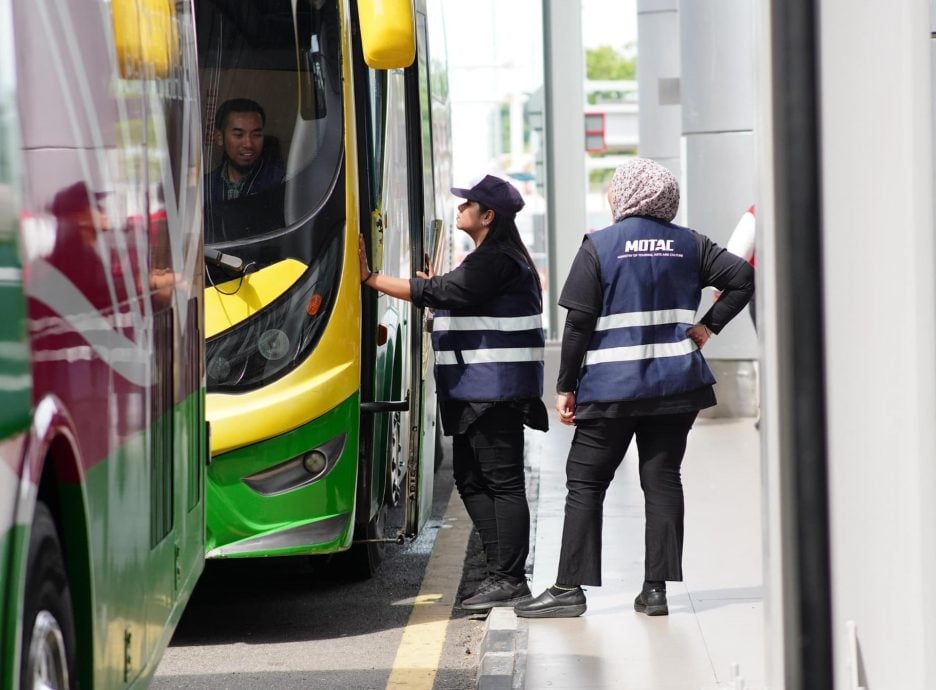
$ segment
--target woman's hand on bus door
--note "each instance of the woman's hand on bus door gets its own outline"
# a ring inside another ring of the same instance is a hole
[[[412,299],[410,283],[408,279],[387,276],[370,270],[363,236],[359,234],[359,243],[358,250],[359,258],[360,278],[362,285],[366,286],[390,296],[408,301]]]
[[[359,243],[358,250],[360,269],[360,281],[365,284],[372,274],[369,268],[369,264],[366,252],[365,242],[362,234],[359,234]]]
[[[429,279],[435,276],[434,275],[433,267],[428,254],[424,254],[424,261],[425,271],[416,271],[416,276],[423,279]]]

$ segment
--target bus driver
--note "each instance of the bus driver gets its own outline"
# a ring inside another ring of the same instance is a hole
[[[238,98],[225,101],[218,109],[215,118],[214,142],[223,149],[222,165],[206,175],[205,186],[206,203],[227,201],[257,194],[281,184],[284,177],[284,169],[278,162],[263,154],[264,142],[265,112],[259,104],[249,99]]]

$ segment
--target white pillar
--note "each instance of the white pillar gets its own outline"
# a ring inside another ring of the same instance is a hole
[[[742,213],[755,202],[757,193],[754,154],[754,0],[724,0],[717,3],[683,3],[680,8],[682,125],[684,150],[683,168],[685,184],[683,203],[686,224],[724,247]],[[744,312],[706,346],[707,359],[752,360],[758,357],[756,334],[750,318]]]
[[[560,337],[562,328],[556,301],[586,229],[586,196],[584,118],[584,58],[581,34],[581,0],[543,0],[546,109],[546,165],[547,235],[549,239],[549,267],[548,294],[544,295],[549,311],[550,337]]]
[[[936,594],[934,590],[936,458],[936,245],[934,241],[933,78],[934,48],[931,0],[903,0],[899,3],[858,3],[848,0],[825,0],[819,4],[820,85],[824,302],[830,535],[832,544],[832,625],[837,689],[849,689],[848,675],[860,656],[860,678],[868,688],[925,688],[936,684]],[[856,644],[848,643],[848,622],[856,624]],[[887,590],[910,605],[896,607]]]
[[[784,632],[784,613],[786,602],[784,595],[785,576],[783,554],[790,546],[784,543],[781,519],[785,497],[781,491],[781,478],[778,403],[779,360],[776,327],[764,327],[761,334],[762,361],[759,369],[761,406],[762,539],[765,615],[765,658],[766,688],[777,690],[788,687],[785,671],[786,643]],[[774,222],[773,168],[773,130],[772,61],[770,39],[771,2],[758,3],[755,19],[756,108],[755,137],[757,151],[756,168],[758,209],[757,248],[762,258],[758,266],[758,314],[769,315],[777,314],[776,271],[771,257],[776,257]]]
[[[680,100],[679,0],[639,0],[637,8],[638,16],[639,61],[638,78],[640,106],[639,115],[639,150],[641,156],[652,159],[665,166],[681,179],[680,143],[682,131],[682,117]]]

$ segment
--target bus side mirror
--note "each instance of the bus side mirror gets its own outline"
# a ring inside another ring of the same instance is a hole
[[[179,59],[179,47],[175,24],[176,20],[175,2],[168,0],[112,0],[112,16],[116,49],[121,79],[141,79],[145,77],[166,78]]]
[[[400,69],[408,67],[413,63],[415,56],[415,36],[412,0],[358,0],[358,10],[364,59],[370,68],[378,70]]]

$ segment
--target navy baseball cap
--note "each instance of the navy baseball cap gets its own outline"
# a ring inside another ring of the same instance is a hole
[[[524,207],[525,203],[516,188],[508,182],[500,178],[491,175],[487,175],[469,189],[451,187],[451,193],[457,197],[478,202],[506,216],[513,217]]]

